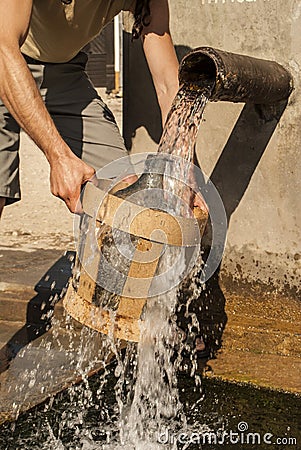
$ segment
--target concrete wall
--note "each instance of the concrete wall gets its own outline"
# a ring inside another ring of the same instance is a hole
[[[301,277],[301,238],[300,228],[301,218],[300,193],[301,165],[300,161],[301,123],[300,67],[301,63],[301,0],[210,0],[170,0],[171,26],[174,43],[180,58],[192,48],[205,45],[229,51],[276,61],[288,68],[293,76],[295,88],[281,117],[268,122],[264,121],[253,106],[221,102],[211,103],[207,106],[199,134],[197,152],[200,166],[216,185],[223,200],[229,221],[227,240],[222,266],[222,272],[240,280],[259,281],[273,285],[278,288],[289,287],[295,290],[299,288]],[[134,151],[150,151],[156,149],[160,133],[160,117],[150,78],[141,49],[140,43],[130,43],[125,32],[124,134],[128,148]]]

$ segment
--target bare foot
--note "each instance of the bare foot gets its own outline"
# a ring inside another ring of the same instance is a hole
[[[202,337],[203,336],[197,336],[195,340],[195,350],[198,351],[204,351],[206,348],[204,341]]]
[[[0,197],[0,218],[2,213],[2,212],[6,202],[6,198],[4,197]]]
[[[195,351],[198,355],[199,352],[199,356],[203,352],[204,356],[207,356],[206,345],[202,336],[200,335],[195,336],[191,335],[187,335],[182,329],[179,329],[178,332],[179,340],[186,345],[188,344],[188,349],[189,347],[191,352]]]

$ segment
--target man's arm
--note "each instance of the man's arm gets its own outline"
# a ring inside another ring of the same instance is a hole
[[[143,28],[142,36],[145,55],[151,72],[157,94],[158,100],[161,110],[163,126],[164,125],[173,100],[179,88],[178,73],[178,62],[172,41],[169,28],[169,15],[168,0],[150,0],[151,21],[149,26]],[[192,205],[200,207],[206,213],[208,213],[208,208],[200,193],[193,193],[191,200]]]
[[[45,106],[28,67],[21,53],[20,48],[26,37],[30,20],[32,5],[32,0],[0,0],[0,97],[7,108],[24,130],[44,153],[50,165],[50,177],[51,191],[54,195],[63,199],[71,212],[75,211],[82,184],[89,180],[94,175],[94,169],[87,165],[73,154],[71,150],[63,140],[59,134]]]
[[[143,28],[142,36],[144,52],[151,72],[159,103],[161,110],[163,124],[164,124],[172,102],[178,90],[178,62],[172,41],[169,28],[169,13],[168,0],[150,0],[151,21],[149,26]]]

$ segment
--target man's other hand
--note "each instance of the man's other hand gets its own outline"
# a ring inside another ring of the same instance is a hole
[[[82,186],[88,181],[91,181],[96,171],[73,154],[68,156],[60,157],[50,164],[51,171],[50,174],[50,183],[51,191],[53,195],[62,199],[66,204],[69,210],[73,213],[82,213],[82,209],[79,200]]]

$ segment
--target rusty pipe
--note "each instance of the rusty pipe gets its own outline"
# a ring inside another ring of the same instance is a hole
[[[293,89],[293,80],[289,72],[279,64],[273,61],[264,60],[248,56],[231,53],[209,47],[200,47],[191,51],[182,59],[179,70],[179,78],[180,84],[186,84],[191,89],[205,89],[212,84],[213,90],[209,99],[213,101],[246,102],[258,104],[274,104],[280,101],[288,98]]]

